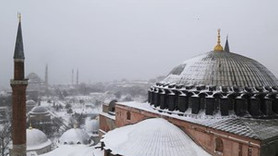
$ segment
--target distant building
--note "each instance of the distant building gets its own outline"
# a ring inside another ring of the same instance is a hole
[[[29,84],[27,88],[27,93],[28,99],[31,99],[37,102],[39,101],[39,96],[44,95],[45,95],[48,90],[48,85],[46,85],[46,82],[41,79],[36,73],[31,73],[27,75],[28,80]]]
[[[114,113],[105,112],[100,113],[100,135],[104,136],[102,143],[105,152],[104,156],[133,155],[140,155],[140,151],[134,150],[127,154],[122,145],[130,146],[137,143],[133,138],[123,138],[126,134],[119,129],[129,129],[127,125],[137,125],[142,124],[150,118],[162,118],[177,126],[197,144],[210,154],[216,156],[278,156],[278,150],[278,80],[268,69],[258,62],[254,60],[232,52],[231,51],[227,40],[225,48],[220,45],[220,32],[218,32],[218,40],[214,50],[184,62],[173,69],[164,80],[153,85],[148,92],[148,103],[130,102],[117,102],[113,109]],[[150,125],[140,129],[140,131],[151,131],[150,133],[142,134],[141,138],[147,137],[142,135],[154,134]],[[164,153],[165,149],[162,144],[152,149],[148,149],[160,153]],[[154,143],[146,141],[144,145],[137,144],[136,149],[143,147],[148,143],[152,147]],[[123,140],[109,140],[111,135],[117,136]],[[175,140],[169,139],[169,143],[175,148]],[[160,134],[159,132],[168,131],[168,129],[162,128],[156,134]],[[180,150],[179,153],[186,153],[187,151]],[[173,152],[168,155],[175,155]],[[132,130],[128,133],[133,134]],[[118,129],[112,130],[117,127]]]
[[[40,130],[49,135],[52,131],[53,125],[54,124],[52,120],[50,112],[47,107],[41,106],[35,106],[29,113],[28,111],[27,117],[28,115],[28,120],[27,120],[29,125],[33,125],[31,126]]]

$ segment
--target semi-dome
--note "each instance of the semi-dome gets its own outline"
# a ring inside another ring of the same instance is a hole
[[[200,147],[188,136],[180,129],[166,120],[161,118],[154,118],[152,119],[147,119],[136,124],[126,126],[112,130],[105,134],[103,139],[101,140],[104,144],[106,150],[111,150],[111,153],[115,155],[136,156],[182,156],[186,155],[195,156],[208,156],[209,154],[207,153]]]
[[[26,130],[27,144],[27,150],[30,151],[35,150],[39,150],[45,148],[49,146],[50,148],[51,142],[43,132],[37,129],[33,128],[30,128]]]
[[[59,140],[60,143],[63,144],[87,144],[91,143],[91,141],[89,135],[83,130],[79,128],[74,128],[67,130],[61,137]]]
[[[226,86],[250,87],[261,86],[274,86],[278,85],[278,81],[276,77],[264,66],[257,61],[241,55],[235,53],[222,51],[222,52],[215,51],[211,51],[202,55],[200,55],[184,62],[173,69],[169,74],[162,82],[171,84],[194,85]]]

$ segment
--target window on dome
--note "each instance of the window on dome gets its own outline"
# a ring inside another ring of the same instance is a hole
[[[81,144],[82,143],[78,141],[77,144]]]
[[[215,151],[218,152],[223,153],[223,148],[224,150],[223,146],[223,142],[222,139],[218,138],[216,138],[215,141]]]
[[[171,74],[176,75],[180,75],[184,69],[186,65],[187,64],[184,64],[180,65],[174,68],[170,73]]]
[[[128,110],[127,115],[127,120],[131,120],[131,114]]]

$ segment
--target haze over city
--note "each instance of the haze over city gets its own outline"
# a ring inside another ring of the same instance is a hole
[[[49,80],[51,84],[70,83],[72,69],[79,69],[80,77],[80,82],[93,82],[126,79],[150,79],[162,75],[166,75],[175,66],[192,57],[212,50],[216,43],[217,28],[221,28],[222,45],[228,33],[231,51],[254,59],[260,62],[272,71],[276,76],[278,75],[277,60],[278,13],[277,8],[278,2],[274,0],[267,1],[251,0],[242,1],[238,0],[231,1],[211,0],[192,0],[188,1],[178,0],[118,0],[114,1],[108,0],[44,0],[28,0],[22,1],[16,0],[14,1],[2,1],[0,8],[0,50],[0,69],[1,73],[0,86],[8,89],[13,70],[12,60],[16,35],[17,23],[18,19],[16,17],[17,12],[22,12],[22,23],[24,47],[26,60],[26,74],[33,72],[38,73],[43,79],[45,64],[49,65]]]

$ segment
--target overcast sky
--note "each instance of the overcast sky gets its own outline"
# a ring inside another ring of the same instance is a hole
[[[44,78],[45,65],[49,64],[49,79],[52,84],[71,82],[71,70],[79,68],[80,81],[87,82],[107,81],[125,78],[130,79],[149,79],[161,75],[165,75],[175,66],[192,57],[212,50],[216,43],[217,28],[221,28],[222,46],[227,34],[229,34],[230,50],[259,61],[268,68],[277,76],[278,72],[278,0],[272,0],[265,1],[259,0],[132,0],[0,0],[0,86],[8,87],[13,71],[13,56],[18,20],[16,15],[18,11],[22,13],[22,23],[24,46],[26,61],[26,74],[33,72]]]

